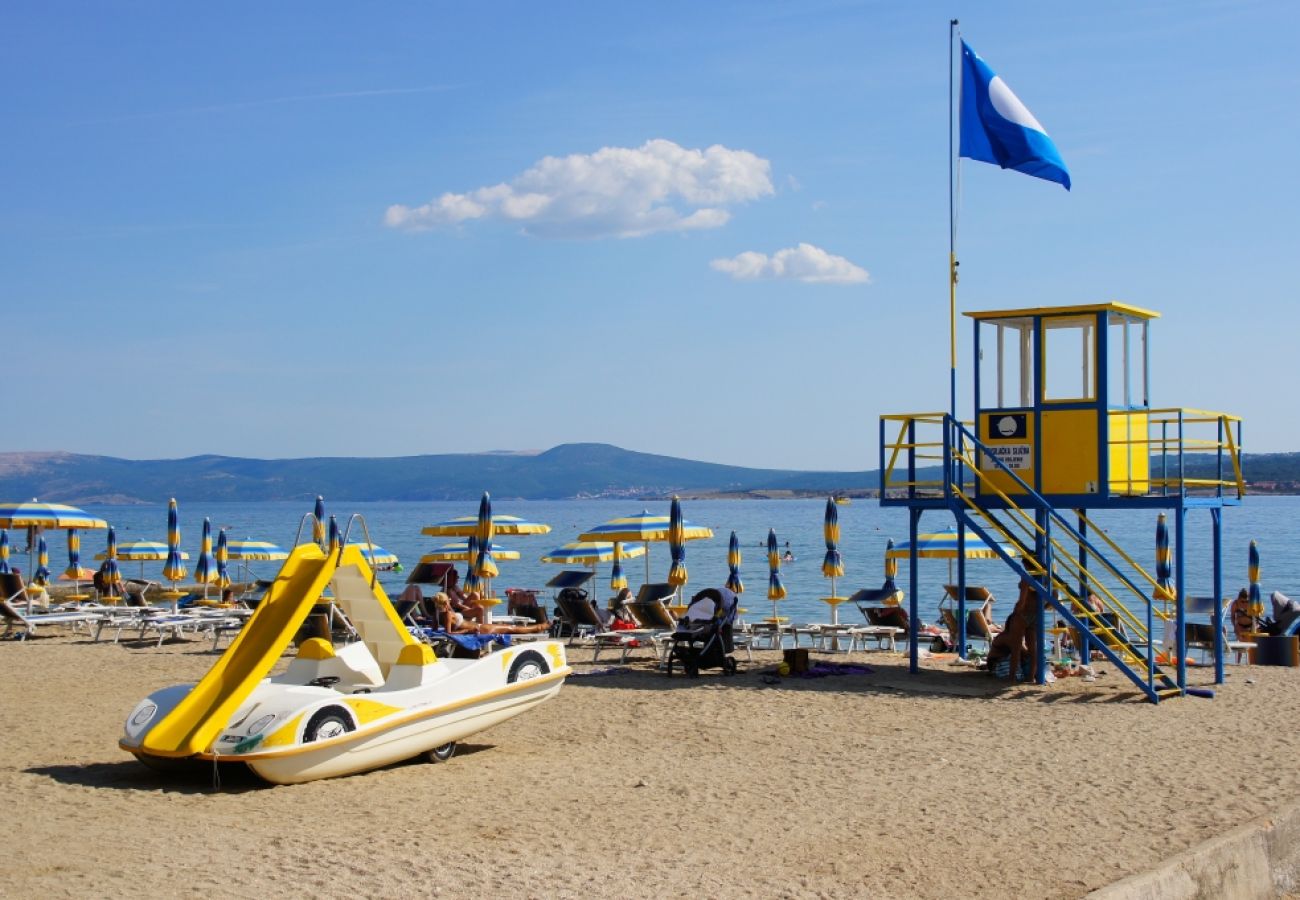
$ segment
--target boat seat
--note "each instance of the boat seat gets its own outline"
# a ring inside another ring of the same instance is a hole
[[[347,687],[377,687],[384,682],[378,666],[364,644],[358,642],[346,645],[336,650],[329,642],[321,638],[311,638],[300,644],[297,655],[281,676],[271,679],[278,683],[306,685],[319,679],[336,677],[341,690]]]

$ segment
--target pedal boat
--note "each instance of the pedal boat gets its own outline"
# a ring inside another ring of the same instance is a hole
[[[328,555],[312,544],[297,546],[244,629],[201,682],[164,687],[140,701],[127,718],[120,746],[154,769],[171,770],[195,761],[244,764],[264,780],[282,785],[357,773],[423,755],[440,761],[453,755],[456,742],[514,716],[556,695],[569,671],[562,643],[548,640],[513,646],[477,659],[444,659],[414,638],[402,624],[358,549],[349,546]],[[361,640],[336,648],[323,638],[306,639],[282,674],[268,676],[327,586]]]

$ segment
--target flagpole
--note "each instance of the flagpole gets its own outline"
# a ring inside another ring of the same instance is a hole
[[[950,68],[949,99],[949,216],[950,223],[949,282],[950,370],[950,415],[955,421],[957,416],[957,389],[956,292],[958,263],[955,252],[956,228],[954,187],[956,162],[954,140],[954,93],[955,89],[954,42],[959,22],[953,18],[950,22],[949,60]]]

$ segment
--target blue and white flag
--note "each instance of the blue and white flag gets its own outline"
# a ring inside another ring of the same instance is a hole
[[[990,163],[1061,184],[1069,191],[1071,184],[1069,173],[1054,143],[1037,120],[1005,83],[963,40],[962,45],[962,87],[960,117],[960,156]]]

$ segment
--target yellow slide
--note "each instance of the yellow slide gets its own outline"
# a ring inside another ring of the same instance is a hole
[[[328,558],[315,544],[302,544],[293,550],[253,615],[221,658],[180,703],[145,735],[139,752],[158,757],[189,757],[206,750],[235,712],[272,668],[290,642],[333,576],[337,555]]]

